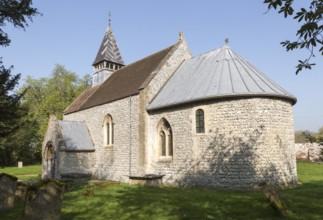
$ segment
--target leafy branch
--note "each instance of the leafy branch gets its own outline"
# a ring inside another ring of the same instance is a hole
[[[309,57],[303,60],[298,60],[298,64],[296,67],[296,74],[297,74],[304,69],[311,69],[316,63],[311,63],[311,59],[315,57],[314,48],[318,47],[318,51],[320,55],[323,55],[323,0],[312,0],[307,10],[304,6],[294,15],[295,11],[293,7],[292,7],[294,0],[264,0],[264,3],[268,5],[268,11],[271,9],[278,10],[278,13],[283,13],[285,18],[292,16],[297,22],[302,23],[301,27],[297,30],[296,35],[298,39],[294,41],[286,40],[280,43],[282,46],[286,48],[287,51],[291,51],[295,49],[307,49],[309,52]]]

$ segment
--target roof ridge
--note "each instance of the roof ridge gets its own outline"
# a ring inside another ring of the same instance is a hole
[[[76,109],[72,112],[75,112],[101,105],[125,98],[139,93],[140,88],[143,83],[151,74],[157,68],[159,64],[164,58],[172,49],[176,45],[173,45],[162,50],[156,52],[121,68],[112,73],[110,77],[101,84],[99,86],[95,91],[93,91],[85,101],[80,103],[73,108]]]
[[[85,103],[92,93],[93,94],[101,85],[100,83],[99,85],[92,87],[93,86],[88,86],[83,92],[79,94],[75,100],[63,111],[63,114],[69,114],[78,111],[81,106]]]
[[[133,65],[137,64],[137,63],[149,58],[155,55],[171,48],[172,46],[173,48],[176,44],[173,45],[158,51],[154,53],[140,59],[135,61],[130,64],[127,65],[123,68],[126,68]],[[120,70],[121,69],[114,71],[116,72]]]

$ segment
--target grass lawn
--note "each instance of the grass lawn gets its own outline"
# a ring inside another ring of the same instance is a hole
[[[0,168],[0,173],[5,173],[18,177],[18,179],[23,180],[35,180],[39,179],[39,174],[41,174],[41,165],[30,165],[28,166],[24,166],[23,168],[13,167]]]
[[[65,193],[62,208],[62,214],[61,219],[249,219],[323,219],[323,164],[317,164],[298,162],[298,169],[299,181],[303,183],[300,187],[279,191],[281,196],[293,214],[287,218],[280,217],[277,212],[273,209],[264,195],[260,192],[240,192],[194,189],[187,189],[167,187],[162,188],[144,187],[119,183],[109,182],[105,182],[94,184],[80,185]],[[0,219],[19,219],[22,212],[22,204],[18,203],[14,210],[0,214]]]

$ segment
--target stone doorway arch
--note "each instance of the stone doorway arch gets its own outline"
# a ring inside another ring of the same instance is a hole
[[[46,174],[45,176],[49,178],[54,178],[55,172],[55,156],[54,147],[51,141],[49,141],[46,143],[45,150],[45,156],[44,154],[45,163],[46,169],[45,167]]]

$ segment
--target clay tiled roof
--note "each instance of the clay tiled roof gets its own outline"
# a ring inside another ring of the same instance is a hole
[[[176,46],[174,45],[165,49],[140,60],[124,67],[114,72],[105,82],[98,86],[88,89],[82,94],[65,110],[64,114],[67,114],[78,111],[93,107],[107,103],[127,97],[138,94],[143,84],[147,82],[151,75],[154,71],[164,59],[172,50]]]
[[[89,87],[74,100],[73,103],[64,110],[64,114],[66,114],[80,110],[80,108],[88,99],[99,87],[99,85],[94,87]]]

